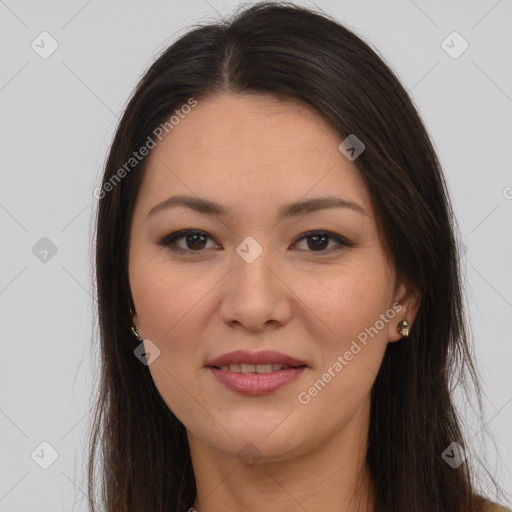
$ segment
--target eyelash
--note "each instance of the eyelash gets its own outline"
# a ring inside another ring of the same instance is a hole
[[[168,234],[157,243],[159,245],[168,249],[176,253],[189,255],[194,254],[202,255],[208,249],[193,250],[177,248],[175,244],[178,240],[187,236],[197,234],[206,236],[211,239],[211,238],[206,232],[194,229],[185,229]],[[338,235],[337,235],[328,231],[313,230],[303,234],[294,242],[297,243],[305,239],[311,238],[315,236],[322,235],[336,242],[338,246],[326,250],[316,251],[305,251],[314,254],[330,254],[331,252],[339,250],[344,247],[352,247],[352,244],[347,240]]]

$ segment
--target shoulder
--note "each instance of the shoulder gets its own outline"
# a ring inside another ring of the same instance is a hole
[[[511,510],[497,503],[492,502],[485,497],[479,494],[474,494],[474,498],[476,503],[477,509],[483,512],[512,512]]]
[[[487,501],[484,506],[483,508],[483,512],[512,512],[508,509],[496,503],[494,503]]]

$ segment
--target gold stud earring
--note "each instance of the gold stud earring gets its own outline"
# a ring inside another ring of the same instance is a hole
[[[407,337],[409,334],[409,323],[407,320],[403,320],[398,323],[397,329],[401,336]]]

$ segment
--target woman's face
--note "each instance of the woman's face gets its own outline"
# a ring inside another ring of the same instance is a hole
[[[201,101],[152,149],[134,213],[129,251],[129,278],[135,309],[134,323],[149,352],[155,344],[161,352],[148,367],[163,400],[186,427],[191,442],[234,456],[245,446],[273,461],[298,455],[345,434],[364,436],[367,431],[371,389],[388,343],[400,339],[396,325],[406,317],[412,325],[417,309],[402,283],[395,283],[395,273],[382,248],[368,191],[356,167],[338,148],[342,140],[315,111],[304,105],[267,96],[219,95]],[[290,204],[329,197],[348,201],[353,207],[307,204],[289,209]],[[191,200],[215,203],[222,213],[205,204],[194,209],[176,201],[154,208],[173,196],[186,196]],[[169,234],[188,229],[201,232],[182,236],[171,243]],[[214,361],[237,350],[246,352],[221,361]]]

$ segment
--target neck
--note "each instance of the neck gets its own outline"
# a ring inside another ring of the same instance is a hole
[[[325,512],[372,512],[375,505],[375,491],[373,482],[366,465],[366,459],[369,410],[364,406],[341,431],[335,434],[326,441],[294,455],[275,457],[271,460],[263,456],[253,465],[244,464],[239,458],[223,453],[198,439],[189,432],[189,442],[194,470],[197,492],[193,507],[198,512],[233,512],[243,510],[249,512],[268,510],[282,512],[296,512],[300,510],[321,510]]]

